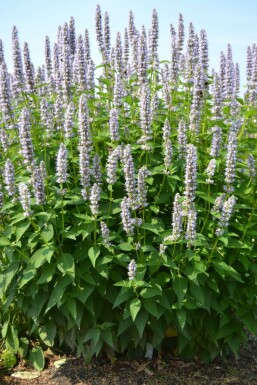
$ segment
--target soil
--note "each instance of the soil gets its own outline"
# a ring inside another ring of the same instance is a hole
[[[35,371],[22,362],[16,367],[10,371],[4,371],[0,369],[0,385],[23,385],[27,384],[36,385],[145,385],[219,385],[227,384],[232,385],[257,385],[257,338],[252,338],[249,342],[247,346],[242,348],[239,357],[232,356],[225,362],[220,359],[215,360],[210,364],[202,364],[196,361],[184,361],[167,354],[164,356],[152,360],[126,361],[116,360],[113,364],[109,359],[101,357],[93,359],[90,364],[86,364],[82,359],[73,357],[68,357],[65,363],[59,368],[55,367],[54,362],[64,357],[58,356],[50,351],[46,353],[47,367],[40,375],[37,379],[26,380],[22,380],[12,377],[11,374],[20,371]]]

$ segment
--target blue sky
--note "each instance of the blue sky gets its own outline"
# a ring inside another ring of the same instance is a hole
[[[151,23],[152,8],[156,8],[159,16],[160,32],[160,59],[169,59],[170,53],[170,43],[169,24],[177,25],[179,12],[183,14],[187,34],[189,22],[193,22],[196,32],[203,28],[207,31],[208,36],[211,67],[218,67],[220,51],[226,50],[227,43],[231,43],[233,51],[233,59],[239,63],[243,80],[244,78],[247,45],[257,42],[257,0],[217,0],[213,1],[203,0],[115,0],[41,0],[0,0],[1,7],[0,20],[0,37],[4,44],[6,60],[10,71],[12,71],[11,34],[13,25],[17,26],[21,45],[25,40],[29,44],[32,60],[36,66],[44,63],[44,39],[47,34],[50,38],[52,44],[56,38],[58,25],[63,25],[72,15],[75,19],[77,33],[83,33],[86,27],[90,32],[92,48],[96,50],[94,21],[96,4],[100,5],[103,12],[108,11],[110,18],[112,39],[118,30],[123,32],[128,23],[128,16],[130,9],[134,13],[136,25],[140,28],[143,23],[148,28]]]

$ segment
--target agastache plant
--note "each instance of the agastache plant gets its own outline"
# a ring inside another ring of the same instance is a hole
[[[20,46],[16,26],[12,34],[13,69],[8,69],[3,43],[0,38],[0,302],[2,335],[0,352],[9,351],[19,360],[21,347],[26,346],[22,359],[29,358],[38,371],[43,369],[41,342],[57,350],[65,346],[88,361],[100,353],[111,357],[123,355],[130,359],[161,354],[170,335],[175,336],[176,347],[172,354],[194,357],[199,362],[227,356],[232,349],[234,355],[249,335],[256,334],[257,295],[256,278],[256,203],[256,161],[257,45],[253,43],[247,50],[246,91],[242,96],[239,65],[233,62],[232,45],[220,54],[218,68],[209,69],[209,49],[206,30],[185,26],[182,14],[167,26],[168,40],[160,36],[161,21],[155,8],[148,28],[137,24],[132,11],[126,26],[112,36],[109,13],[96,7],[95,34],[86,29],[78,31],[73,17],[58,27],[53,40],[46,36],[42,49],[44,62],[35,67],[29,41]],[[166,57],[159,57],[159,38],[167,42]],[[96,38],[100,56],[94,55],[92,37]],[[211,336],[206,344],[202,343],[205,336]]]

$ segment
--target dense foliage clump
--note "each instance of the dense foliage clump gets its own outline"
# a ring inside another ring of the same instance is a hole
[[[52,47],[47,36],[45,42],[45,64],[35,71],[27,42],[21,51],[17,29],[13,27],[13,74],[8,73],[1,41],[0,48],[0,184],[0,230],[0,319],[3,343],[7,351],[30,359],[39,370],[44,366],[43,349],[30,343],[36,340],[48,346],[66,345],[87,360],[103,351],[112,356],[121,353],[131,357],[152,356],[153,351],[161,352],[164,341],[177,355],[196,356],[206,361],[231,352],[237,353],[240,345],[247,341],[248,332],[256,333],[257,214],[256,173],[256,148],[257,50],[255,46],[247,48],[247,86],[244,98],[239,97],[239,67],[233,62],[230,44],[226,53],[221,53],[220,68],[209,73],[207,36],[204,29],[197,35],[191,23],[185,48],[183,15],[179,15],[178,30],[171,25],[171,60],[160,62],[158,55],[158,16],[154,9],[151,30],[137,29],[132,11],[124,35],[117,33],[115,45],[111,45],[108,13],[103,18],[98,5],[96,12],[96,36],[103,62],[96,67],[91,57],[89,33],[76,35],[74,18],[58,29],[58,40]]]

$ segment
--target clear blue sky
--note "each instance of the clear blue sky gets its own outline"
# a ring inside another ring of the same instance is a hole
[[[55,40],[58,26],[69,20],[72,15],[75,19],[77,33],[84,33],[85,28],[89,29],[91,38],[91,44],[96,50],[94,21],[96,4],[100,5],[103,12],[107,11],[110,17],[112,39],[118,30],[123,32],[128,23],[128,16],[130,9],[134,13],[136,25],[140,28],[143,23],[148,28],[151,23],[152,8],[156,8],[159,16],[160,32],[160,59],[170,59],[170,43],[169,24],[171,23],[177,26],[178,14],[183,13],[187,34],[189,21],[192,21],[195,27],[195,31],[199,32],[202,28],[206,29],[209,43],[211,67],[218,67],[220,50],[226,50],[227,43],[231,43],[233,51],[233,59],[239,63],[242,77],[244,78],[247,45],[257,42],[257,0],[251,0],[173,0],[77,0],[0,0],[1,9],[0,16],[0,37],[4,44],[6,60],[10,71],[12,71],[11,40],[11,33],[13,25],[17,26],[21,45],[26,40],[29,44],[32,60],[36,67],[44,62],[44,39],[47,34],[50,38],[52,44]]]

